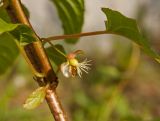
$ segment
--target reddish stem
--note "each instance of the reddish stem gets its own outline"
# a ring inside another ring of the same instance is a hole
[[[35,32],[33,35],[37,40],[37,42],[31,43],[22,48],[24,49],[24,52],[20,52],[24,55],[24,57],[27,61],[36,71],[40,73],[44,73],[46,75],[43,77],[36,77],[36,75],[34,75],[37,82],[38,82],[40,86],[42,81],[45,83],[45,86],[48,82],[52,88],[49,88],[47,91],[46,100],[55,119],[55,121],[68,121],[64,112],[61,105],[55,90],[58,84],[56,75],[52,68],[52,67],[46,54],[41,41]],[[10,3],[7,9],[9,13],[9,14],[12,18],[13,21],[17,23],[18,22],[22,23],[28,26],[33,29],[29,21],[25,15],[23,10],[22,7],[20,0],[10,0]],[[43,83],[42,84],[43,86]]]

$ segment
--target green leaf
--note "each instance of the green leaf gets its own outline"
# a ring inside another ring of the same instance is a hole
[[[0,8],[0,18],[9,23],[10,21],[11,23],[10,17],[9,17],[7,12],[4,8]]]
[[[79,33],[81,32],[84,20],[84,0],[52,0],[54,3],[57,9],[59,16],[59,18],[61,19],[63,30],[64,28],[64,34],[70,34]],[[66,42],[71,43],[76,43],[77,41],[77,39],[66,39]]]
[[[136,20],[129,18],[121,14],[120,12],[112,10],[108,8],[102,8],[102,11],[106,14],[107,18],[106,25],[106,31],[109,33],[120,35],[125,37],[133,41],[139,45],[142,49],[145,52],[150,56],[152,57],[160,63],[160,56],[155,52],[151,48],[146,38],[144,37],[143,36],[139,30],[137,24]]]
[[[4,33],[5,32],[11,31],[18,27],[18,25],[21,25],[19,24],[15,24],[7,23],[2,19],[0,17],[0,34]]]
[[[35,41],[37,41],[37,39],[33,36],[33,32],[31,28],[25,25],[21,24],[16,24],[8,23],[2,19],[0,18],[0,34],[2,34],[6,32],[10,32],[20,43],[21,45],[25,45],[31,43]],[[0,10],[0,13],[3,13],[3,15],[0,15],[0,17],[3,17],[5,18],[6,14],[5,11]],[[7,21],[9,21],[8,18]]]
[[[26,33],[22,33],[20,36],[20,43],[23,47],[24,46],[28,44],[36,41],[36,39],[31,35]]]
[[[66,60],[65,56],[64,56],[57,51],[56,49],[57,49],[63,53],[65,54],[65,51],[62,45],[58,44],[56,45],[53,46],[55,47],[50,47],[46,48],[46,50],[47,54],[52,61],[57,65],[59,65],[66,61]]]
[[[11,33],[18,41],[20,45],[24,46],[30,43],[37,41],[37,39],[33,36],[33,32],[32,29],[25,25],[22,25],[18,26],[15,30],[14,29]]]
[[[34,91],[28,98],[25,102],[26,103],[22,106],[26,109],[33,109],[40,105],[43,101],[45,97],[46,93],[46,87],[40,87]]]
[[[13,64],[19,53],[16,43],[15,44],[15,40],[9,33],[5,33],[3,32],[11,31],[17,27],[19,25],[10,24],[11,21],[9,16],[8,15],[7,11],[3,8],[0,8],[0,75],[5,73]]]
[[[14,62],[17,57],[19,52],[16,44],[14,39],[10,34],[6,33],[2,34],[0,36],[0,75],[6,72],[7,69],[8,71],[8,68],[12,66]]]
[[[15,42],[16,41],[18,40],[22,46],[37,40],[32,36],[33,34],[33,33],[31,29],[25,25],[19,24],[14,24],[10,23],[11,21],[9,16],[8,15],[8,14],[4,8],[0,8],[0,75],[6,72],[13,64],[19,53],[17,46]],[[15,35],[17,36],[14,36]]]

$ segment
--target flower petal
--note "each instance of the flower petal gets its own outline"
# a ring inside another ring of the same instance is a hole
[[[61,70],[61,71],[66,78],[67,76],[67,78],[71,76],[70,71],[69,65],[68,62],[64,62],[66,63],[62,63],[60,68]]]

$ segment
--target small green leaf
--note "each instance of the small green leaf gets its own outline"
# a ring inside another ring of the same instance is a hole
[[[21,25],[19,26],[13,31],[11,33],[18,41],[20,44],[21,45],[25,46],[26,45],[33,42],[37,41],[37,39],[33,36],[33,32],[32,29],[25,25]]]
[[[52,0],[54,3],[57,9],[59,16],[59,18],[61,19],[63,30],[64,28],[64,34],[70,34],[79,33],[81,32],[84,20],[84,0]],[[77,41],[77,39],[66,39],[66,42],[71,43],[76,43]]]
[[[46,87],[40,87],[34,91],[28,98],[25,102],[26,103],[22,106],[26,109],[33,109],[40,105],[43,101],[45,97],[46,93]]]
[[[36,40],[33,36],[26,33],[24,33],[19,36],[21,36],[20,39],[20,43],[23,47],[24,46],[28,44],[36,41]]]
[[[139,45],[142,49],[145,52],[150,56],[152,57],[160,63],[160,56],[155,52],[152,49],[149,44],[146,38],[144,38],[142,34],[140,32],[137,25],[136,20],[129,18],[121,14],[120,12],[112,10],[108,8],[102,8],[102,11],[106,14],[107,18],[106,25],[106,31],[110,33],[120,35],[125,37],[133,41]]]
[[[64,56],[57,51],[56,49],[57,49],[63,53],[65,54],[65,51],[62,45],[58,44],[56,45],[53,46],[55,47],[50,47],[46,48],[46,51],[50,59],[57,65],[59,65],[66,61],[66,60],[65,56]]]
[[[2,19],[0,17],[0,34],[4,33],[5,32],[11,31],[18,27],[20,24],[15,24],[7,23]]]
[[[4,33],[0,35],[0,75],[6,72],[13,64],[17,57],[19,53],[17,46],[13,37],[8,33]]]

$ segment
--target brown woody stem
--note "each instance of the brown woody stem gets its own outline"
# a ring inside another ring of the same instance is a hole
[[[42,44],[41,40],[39,38],[35,32],[33,35],[37,40],[37,42],[31,43],[25,46],[24,45],[23,51],[21,48],[21,52],[28,63],[28,64],[32,66],[36,72],[40,73],[44,73],[44,77],[37,77],[36,74],[34,75],[36,80],[39,84],[39,85],[43,85],[41,82],[43,81],[45,85],[49,83],[50,84],[50,88],[48,88],[46,96],[46,100],[55,119],[55,121],[67,121],[66,115],[65,114],[63,110],[55,90],[58,84],[57,78],[55,73],[53,70]],[[33,29],[29,21],[25,15],[23,10],[21,4],[20,0],[10,0],[10,3],[8,7],[6,8],[8,12],[12,19],[12,21],[17,23],[18,22],[22,23],[28,26]]]
[[[54,117],[55,121],[67,121],[67,119],[66,115],[62,109],[62,107],[58,98],[55,90],[51,89],[48,89],[46,95],[46,101],[49,102],[48,104],[52,113]]]

